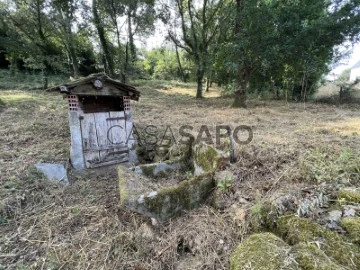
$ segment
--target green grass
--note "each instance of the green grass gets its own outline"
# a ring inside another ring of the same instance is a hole
[[[35,73],[17,72],[12,76],[9,70],[0,69],[0,90],[27,90],[42,89],[43,85],[42,78],[42,73]],[[62,75],[48,75],[48,87],[58,85],[69,80],[68,76]]]

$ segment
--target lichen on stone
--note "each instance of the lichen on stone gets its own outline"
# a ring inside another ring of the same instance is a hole
[[[342,219],[341,224],[342,227],[346,230],[351,241],[355,243],[360,244],[360,218],[358,217],[356,218],[346,218]]]
[[[340,270],[345,268],[340,266],[333,261],[321,250],[317,247],[315,243],[301,243],[292,247],[291,251],[294,255],[297,263],[298,263],[302,270]]]
[[[351,190],[343,189],[338,192],[338,199],[340,200],[344,200],[349,203],[355,203],[359,204],[360,202],[360,192]]]
[[[271,233],[263,233],[259,234],[254,234],[244,240],[244,242],[239,245],[233,253],[230,260],[230,270],[245,270],[249,269],[256,270],[273,270],[286,269],[291,270],[300,269],[297,264],[293,256],[290,252],[291,247],[278,237]]]
[[[360,265],[360,251],[358,247],[352,243],[347,242],[345,238],[338,234],[330,230],[311,220],[294,216],[283,216],[279,218],[277,231],[291,246],[300,243],[318,243],[320,248],[326,255],[335,260],[340,264],[349,268],[350,269],[357,269],[357,266]]]

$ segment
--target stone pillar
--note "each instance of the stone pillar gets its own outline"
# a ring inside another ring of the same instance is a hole
[[[81,170],[85,169],[84,157],[82,141],[81,129],[81,125],[78,113],[77,111],[69,111],[69,124],[70,128],[71,138],[70,157],[72,166],[77,170]]]

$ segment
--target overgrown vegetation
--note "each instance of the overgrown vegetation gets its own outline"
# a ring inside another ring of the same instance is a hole
[[[340,151],[335,151],[330,148],[315,148],[307,153],[301,163],[302,176],[306,181],[318,183],[327,182],[354,185],[358,184],[360,180],[360,157],[359,153],[353,151],[352,149],[346,148]]]
[[[75,78],[97,72],[103,72],[124,82],[147,79],[174,80],[196,83],[196,97],[201,98],[216,83],[235,96],[233,106],[246,106],[247,93],[266,95],[279,99],[305,101],[314,93],[328,70],[328,64],[338,56],[336,46],[358,41],[360,30],[358,0],[340,1],[333,0],[316,2],[307,0],[285,2],[261,0],[203,0],[198,3],[193,0],[177,0],[166,3],[159,0],[103,0],[81,1],[50,0],[10,1],[2,0],[1,4],[0,23],[0,68],[8,69],[12,76],[21,77],[23,72],[41,74],[41,81],[36,80],[36,87],[48,88],[54,74]],[[0,87],[8,89],[11,85],[11,78],[2,81]],[[161,34],[157,33],[153,38],[155,26],[161,28]],[[156,46],[150,44],[151,36]],[[27,88],[27,80],[21,88]],[[147,46],[140,46],[141,42]]]

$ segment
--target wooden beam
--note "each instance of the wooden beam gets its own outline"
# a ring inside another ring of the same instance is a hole
[[[121,145],[115,146],[117,145],[111,145],[107,146],[95,147],[84,149],[84,152],[100,151],[105,150],[111,150],[113,149],[117,151],[123,151],[127,153],[129,151],[127,146]]]
[[[92,85],[88,84],[84,85],[80,85],[71,90],[71,94],[74,95],[78,95],[97,96],[127,96],[128,92],[123,91],[116,88],[108,85],[104,85],[104,87],[100,90],[95,89]]]
[[[112,165],[121,163],[128,162],[128,157],[127,155],[122,158],[123,159],[114,160],[106,162],[102,162],[94,164],[90,164],[89,167],[90,168],[95,168],[99,167]]]

